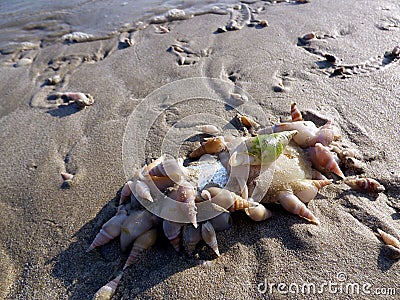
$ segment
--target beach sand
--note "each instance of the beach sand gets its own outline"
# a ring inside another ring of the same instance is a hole
[[[235,213],[233,228],[217,234],[221,256],[205,266],[175,252],[165,238],[161,238],[136,264],[126,271],[114,299],[305,299],[321,299],[319,294],[280,293],[276,286],[281,283],[295,287],[305,283],[314,283],[318,289],[328,282],[360,285],[360,292],[324,289],[324,299],[395,299],[399,293],[400,263],[389,258],[376,231],[378,227],[400,238],[400,160],[399,155],[400,71],[399,60],[383,58],[400,42],[400,7],[396,1],[334,1],[322,0],[300,5],[284,3],[269,5],[263,1],[249,5],[253,8],[266,7],[256,17],[268,21],[269,27],[245,26],[240,30],[216,33],[217,29],[229,22],[229,15],[208,14],[167,24],[170,32],[161,35],[151,26],[132,33],[133,47],[122,47],[118,37],[79,43],[54,43],[40,49],[23,52],[22,56],[34,61],[25,65],[16,58],[12,63],[3,55],[0,76],[0,200],[0,297],[7,299],[90,299],[96,291],[116,274],[121,264],[118,241],[90,253],[85,251],[103,223],[114,214],[119,192],[126,180],[123,168],[122,145],[125,130],[130,114],[152,91],[177,80],[195,77],[210,77],[232,82],[244,89],[271,119],[258,121],[265,125],[278,122],[280,117],[288,117],[290,101],[295,101],[308,119],[319,121],[321,115],[331,117],[341,129],[344,141],[359,150],[366,165],[366,175],[382,183],[387,190],[376,197],[350,190],[344,184],[327,186],[308,206],[322,223],[317,226],[286,212],[278,205],[268,205],[273,217],[261,223],[252,222],[242,213]],[[212,114],[219,109],[218,103],[197,104],[167,111],[167,117],[158,120],[147,140],[137,141],[146,145],[148,157],[156,159],[160,140],[174,121],[194,113],[206,112]],[[55,93],[69,91],[88,93],[95,99],[94,105],[81,110],[72,106],[55,106],[48,96]],[[196,57],[196,64],[180,65],[178,55],[169,49],[177,43],[201,55],[179,55]],[[332,76],[335,67],[328,63],[322,53],[334,55],[344,74]],[[71,188],[64,187],[60,172],[75,174]],[[46,79],[60,73],[62,82],[54,86],[44,84]],[[397,288],[396,295],[376,296],[382,288]],[[313,31],[320,38],[304,43],[299,38]],[[205,247],[199,251],[201,258],[213,258],[211,251]],[[364,284],[370,284],[369,295],[361,291]],[[235,113],[226,111],[224,117],[233,117]]]

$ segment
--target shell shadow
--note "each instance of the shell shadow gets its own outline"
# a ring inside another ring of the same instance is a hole
[[[122,270],[127,254],[121,253],[118,238],[108,244],[88,253],[86,250],[104,223],[114,215],[120,193],[120,190],[115,197],[108,202],[94,218],[79,229],[74,236],[74,241],[64,251],[45,263],[53,265],[52,275],[59,280],[67,287],[68,299],[91,299],[98,289],[112,279]],[[144,252],[139,260],[125,271],[116,294],[116,298],[122,297],[121,290],[131,298],[144,293],[173,275],[199,265],[201,261],[216,259],[215,254],[202,241],[196,249],[196,258],[183,253],[177,253],[169,243],[160,230],[156,244],[149,250]],[[308,245],[297,236],[291,229],[293,225],[306,222],[295,216],[290,215],[277,205],[270,207],[274,212],[273,227],[270,220],[259,223],[252,221],[242,212],[233,214],[234,224],[230,229],[217,233],[220,250],[222,255],[237,243],[249,246],[256,244],[261,238],[279,238],[287,249],[298,250],[310,249]]]

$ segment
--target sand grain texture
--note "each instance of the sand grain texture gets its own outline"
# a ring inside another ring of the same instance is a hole
[[[168,24],[171,32],[159,35],[152,26],[134,33],[134,46],[118,50],[118,37],[69,45],[56,43],[35,51],[33,64],[16,67],[2,63],[0,75],[0,258],[0,297],[7,299],[88,299],[116,273],[120,255],[117,241],[91,253],[84,252],[103,223],[114,214],[117,194],[125,182],[121,156],[123,135],[129,115],[142,99],[161,86],[179,79],[203,76],[231,80],[233,73],[237,84],[249,93],[272,119],[261,121],[267,125],[289,115],[289,103],[295,101],[308,118],[319,121],[319,114],[332,117],[342,129],[344,140],[360,149],[367,166],[367,175],[380,181],[387,190],[376,198],[349,190],[344,185],[327,187],[309,206],[322,223],[318,227],[284,211],[277,205],[272,205],[273,218],[257,224],[239,213],[235,215],[232,229],[217,234],[221,256],[206,267],[177,254],[165,239],[161,239],[123,277],[114,299],[270,299],[303,298],[305,295],[260,293],[257,289],[259,283],[313,283],[320,285],[325,281],[338,282],[336,277],[341,271],[347,275],[346,283],[372,284],[371,293],[378,287],[395,288],[398,296],[399,263],[386,257],[382,242],[375,233],[378,227],[400,238],[400,160],[399,156],[400,68],[398,59],[380,68],[384,53],[400,43],[400,30],[381,30],[382,20],[400,19],[397,1],[334,1],[322,0],[300,5],[287,4],[265,5],[266,9],[257,17],[268,20],[269,28],[246,27],[240,30],[215,34],[217,28],[228,23],[229,15],[204,15]],[[212,112],[221,108],[216,104],[200,102],[196,105],[184,103],[161,118],[145,142],[150,157],[157,157],[159,141],[174,121],[194,112]],[[360,72],[350,72],[346,78],[331,75],[333,70],[323,57],[298,45],[298,38],[310,32],[328,36],[311,42],[309,47],[330,53],[339,59],[338,65],[360,65]],[[70,106],[42,108],[50,103],[47,97],[55,91],[76,91],[92,94],[96,104],[83,110]],[[212,49],[209,55],[196,57],[196,64],[179,65],[178,56],[167,49],[176,42],[198,53],[205,49]],[[75,173],[72,187],[64,189],[60,172]],[[57,72],[63,79],[59,86],[47,86],[42,83]],[[381,299],[377,296],[352,294],[341,296],[353,299]],[[337,299],[339,295],[325,292],[324,299]],[[213,256],[206,248],[202,254],[206,259]],[[226,118],[234,116],[234,112],[222,111]],[[307,299],[320,299],[317,295],[308,295]],[[365,62],[372,58],[371,66]],[[395,296],[382,297],[393,300]]]

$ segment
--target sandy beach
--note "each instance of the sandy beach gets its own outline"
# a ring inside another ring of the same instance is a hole
[[[365,175],[379,181],[387,189],[376,197],[349,189],[345,184],[335,184],[325,187],[308,206],[322,223],[317,226],[287,212],[278,204],[267,205],[274,215],[261,223],[251,221],[244,213],[235,213],[233,228],[217,233],[221,256],[217,259],[205,245],[200,251],[200,259],[211,259],[209,264],[199,264],[195,259],[175,252],[165,237],[161,237],[124,275],[113,299],[322,299],[319,293],[303,294],[295,288],[309,282],[323,289],[323,299],[399,299],[400,266],[398,260],[391,259],[376,232],[378,227],[400,239],[400,128],[400,58],[389,54],[400,41],[400,4],[396,1],[341,1],[315,0],[310,3],[247,1],[255,19],[267,21],[268,27],[252,21],[239,30],[217,32],[229,23],[230,14],[209,13],[182,20],[172,20],[162,23],[110,34],[105,37],[44,43],[40,47],[25,45],[26,49],[2,50],[0,57],[0,273],[0,299],[92,299],[95,292],[117,274],[127,254],[121,254],[118,240],[89,253],[85,252],[104,222],[114,215],[121,189],[127,179],[124,170],[123,143],[126,126],[131,115],[151,93],[178,80],[202,77],[220,79],[247,92],[268,118],[257,121],[264,125],[272,125],[289,116],[291,102],[295,101],[307,120],[321,122],[323,116],[332,118],[342,131],[342,141],[358,150],[365,165]],[[198,99],[186,102],[182,102],[161,112],[145,139],[136,141],[146,152],[147,159],[155,159],[159,156],[161,143],[174,123],[196,114],[206,113],[228,119],[235,117],[235,111],[224,108],[221,103]],[[92,95],[95,103],[83,109],[54,100],[55,95],[67,92],[79,92]],[[340,284],[358,284],[360,291],[329,290],[324,284],[330,282],[340,289]],[[71,186],[66,187],[60,172],[75,174]],[[137,131],[141,131],[146,124],[144,115],[137,119]],[[293,286],[294,292],[277,290],[280,283]],[[184,153],[195,147],[187,142],[180,150]],[[315,33],[315,39],[302,39],[307,33]],[[56,78],[52,84],[47,78]]]

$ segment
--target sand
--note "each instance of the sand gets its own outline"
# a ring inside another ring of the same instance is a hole
[[[375,230],[379,227],[400,238],[400,171],[399,146],[400,68],[398,60],[385,60],[383,55],[399,43],[399,4],[395,1],[334,1],[322,0],[300,5],[283,3],[272,5],[264,2],[250,3],[251,8],[266,7],[256,18],[268,20],[268,28],[244,26],[241,30],[216,33],[217,28],[226,25],[230,15],[208,14],[167,24],[171,32],[160,34],[150,26],[131,35],[135,45],[122,48],[117,35],[101,40],[70,44],[56,43],[24,53],[34,59],[32,63],[7,62],[8,56],[3,56],[0,75],[0,189],[1,193],[0,228],[0,297],[7,299],[88,299],[117,272],[121,257],[117,241],[90,253],[84,252],[103,223],[114,214],[119,191],[126,180],[123,168],[122,145],[126,125],[133,110],[152,92],[168,83],[187,78],[202,77],[218,78],[243,88],[269,117],[261,122],[265,125],[278,122],[280,117],[287,117],[290,102],[294,100],[309,119],[318,121],[320,115],[332,117],[341,128],[344,141],[358,149],[366,165],[366,175],[380,181],[387,190],[377,197],[349,190],[344,184],[326,187],[308,206],[322,222],[316,226],[286,212],[278,205],[269,205],[273,217],[261,223],[254,223],[241,213],[234,214],[234,227],[217,235],[222,256],[205,266],[175,252],[163,237],[123,277],[114,299],[305,299],[321,299],[319,294],[307,295],[294,291],[304,283],[314,283],[319,290],[327,282],[359,285],[361,292],[329,289],[325,286],[324,299],[395,299],[400,293],[398,282],[400,271],[399,263],[389,258]],[[234,112],[224,111],[218,103],[197,101],[171,109],[158,119],[146,140],[141,140],[150,158],[157,158],[161,139],[174,122],[191,114],[205,112],[233,118]],[[57,90],[90,93],[96,104],[81,110],[71,106],[56,106],[46,98]],[[197,53],[204,50],[193,65],[180,65],[177,54],[167,49],[177,43]],[[344,73],[332,77],[333,68],[320,53],[334,54]],[[60,172],[76,173],[71,188],[65,188]],[[55,86],[44,85],[45,79],[61,74],[62,82]],[[313,31],[319,38],[304,44],[299,38]],[[284,294],[276,289],[279,283],[291,285],[293,293]],[[202,259],[214,258],[208,248],[200,250]],[[393,293],[393,287],[397,295],[376,295],[385,292]],[[144,130],[139,119],[137,130]]]

